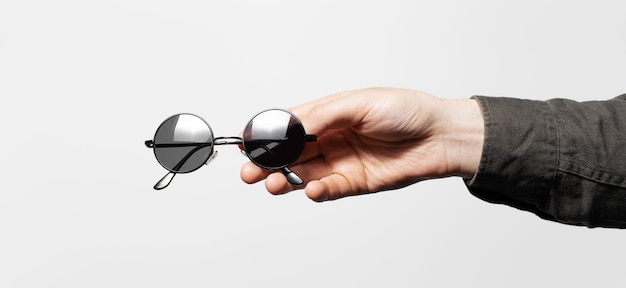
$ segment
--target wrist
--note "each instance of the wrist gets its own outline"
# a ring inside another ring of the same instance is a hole
[[[471,99],[465,99],[461,100],[446,100],[443,121],[445,123],[443,127],[444,145],[446,152],[447,164],[449,168],[449,175],[462,177],[468,179],[472,178],[477,171],[481,160],[484,140],[484,121],[482,112],[478,101]]]

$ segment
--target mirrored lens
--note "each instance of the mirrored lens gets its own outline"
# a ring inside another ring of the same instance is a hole
[[[305,144],[305,133],[303,125],[297,117],[287,111],[281,110],[267,110],[254,117],[247,125],[243,134],[243,144],[245,152],[252,161],[259,166],[269,169],[279,169],[287,166],[295,162],[302,152]]]
[[[166,119],[158,128],[154,138],[154,150],[156,158],[162,166],[170,171],[178,173],[185,173],[193,171],[201,167],[209,158],[213,151],[213,134],[209,126],[204,120],[197,116],[190,114],[179,114]]]

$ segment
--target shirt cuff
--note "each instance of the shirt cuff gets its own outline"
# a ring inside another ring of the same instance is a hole
[[[466,186],[473,195],[488,202],[504,204],[535,213],[541,217],[553,220],[552,216],[546,212],[551,211],[550,202],[550,188],[555,177],[558,160],[558,142],[556,121],[553,113],[546,102],[539,101],[497,97],[474,96],[473,99],[477,100],[482,110],[485,126],[485,137],[482,154],[478,170],[472,179],[464,179]]]

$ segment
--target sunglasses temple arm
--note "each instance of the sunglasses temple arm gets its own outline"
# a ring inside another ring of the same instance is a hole
[[[171,182],[176,174],[177,173],[169,172],[165,175],[165,176],[160,179],[154,186],[153,188],[156,190],[160,190],[166,188]]]
[[[300,185],[304,184],[303,180],[295,173],[287,167],[285,167],[281,169],[282,172],[290,184],[295,185]]]
[[[290,184],[295,185],[301,185],[305,182],[295,173],[287,167],[280,169]],[[216,145],[223,145],[242,144],[243,140],[239,137],[217,137],[213,144]],[[171,182],[176,174],[172,172],[168,172],[165,176],[158,181],[154,186],[154,190],[160,190],[166,188]],[[188,153],[176,166],[177,167],[181,166],[188,160],[191,155],[204,146],[204,145],[197,147]],[[313,142],[317,141],[317,137],[314,135],[305,135],[305,142]],[[154,142],[150,140],[145,141],[145,146],[149,148],[154,148]],[[215,157],[217,153],[214,153],[207,162],[207,163]]]
[[[280,169],[290,184],[295,185],[300,185],[304,184],[303,180],[294,172],[290,169],[287,167]],[[314,135],[305,135],[305,142],[313,142],[317,141],[317,137]]]
[[[176,173],[173,172],[169,172],[161,179],[155,184],[153,188],[156,190],[160,190],[166,188],[171,182],[176,174]],[[211,161],[218,155],[218,151],[213,151],[213,153],[205,163],[206,166],[210,161]],[[189,157],[185,157],[177,166],[177,167],[182,165],[188,158]]]

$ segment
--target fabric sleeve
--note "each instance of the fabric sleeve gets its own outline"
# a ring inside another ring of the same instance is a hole
[[[485,139],[479,168],[474,178],[464,181],[472,194],[488,202],[504,204],[534,213],[542,218],[563,223],[593,227],[613,227],[626,228],[626,94],[613,99],[605,101],[578,102],[565,99],[542,101],[480,96],[472,97],[480,103],[485,122]]]

